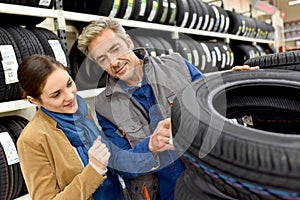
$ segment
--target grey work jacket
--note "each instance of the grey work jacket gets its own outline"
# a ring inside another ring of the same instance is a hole
[[[148,121],[148,113],[143,107],[135,98],[131,98],[132,94],[126,92],[116,83],[119,81],[111,77],[108,77],[105,90],[95,98],[95,107],[97,112],[115,125],[118,129],[117,133],[122,137],[126,137],[131,146],[133,147],[142,140],[152,134],[152,131]],[[183,58],[178,54],[174,54],[161,57],[149,57],[144,49],[138,49],[134,52],[141,55],[144,57],[143,71],[145,79],[152,89],[158,110],[163,118],[170,117],[171,106],[177,92],[187,86],[192,81],[190,73]],[[155,190],[152,188],[158,188],[158,180],[157,175],[151,173],[131,179],[129,185],[130,196],[134,199],[143,199],[143,192],[137,192],[137,188],[140,188],[146,186],[152,199],[156,199],[157,195],[157,189]]]
[[[95,104],[96,111],[102,116],[112,123],[117,126],[119,130],[118,134],[123,137],[125,136],[132,147],[140,141],[151,134],[151,129],[148,122],[148,114],[141,104],[140,104],[119,86],[116,79],[109,77],[107,80],[106,89],[96,97]],[[152,89],[155,97],[156,103],[163,118],[170,117],[171,106],[175,97],[176,93],[191,83],[192,79],[186,63],[180,55],[175,53],[170,55],[159,57],[149,57],[144,49],[138,49],[134,51],[144,56],[144,64],[143,69],[146,80]]]

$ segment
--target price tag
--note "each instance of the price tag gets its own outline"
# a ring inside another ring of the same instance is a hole
[[[54,53],[56,60],[57,60],[63,64],[63,65],[67,67],[67,62],[65,54],[59,41],[57,40],[48,40],[48,42],[52,49]]]
[[[10,136],[8,132],[1,132],[0,135],[0,142],[4,150],[8,164],[9,165],[15,164],[19,162],[19,159],[16,147],[14,143],[14,142]]]
[[[49,7],[51,2],[51,0],[40,0],[39,3],[40,6],[44,6]]]
[[[18,82],[17,75],[18,64],[14,50],[12,45],[0,45],[0,50],[2,58],[2,60],[1,60],[4,72],[5,78],[5,83],[8,84],[14,83]]]

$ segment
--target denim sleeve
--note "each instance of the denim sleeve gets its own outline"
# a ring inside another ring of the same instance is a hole
[[[109,142],[109,148],[111,152],[111,157],[109,161],[109,167],[113,168],[119,171],[122,176],[129,178],[135,177],[149,172],[158,167],[159,161],[155,159],[149,149],[148,145],[149,141],[149,137],[144,139],[132,148],[126,138],[120,136],[116,133],[117,127],[102,116],[96,113],[97,118],[100,125],[105,136]]]
[[[185,58],[184,59],[184,60],[188,68],[191,75],[192,81],[198,80],[198,79],[203,77],[203,75],[198,68],[197,68],[193,65]]]

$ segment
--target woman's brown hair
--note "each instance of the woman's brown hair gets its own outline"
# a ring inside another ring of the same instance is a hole
[[[65,66],[55,59],[54,58],[47,55],[34,54],[24,59],[18,68],[17,74],[20,86],[23,91],[22,90],[24,99],[28,96],[38,99],[42,93],[48,77],[55,69],[60,68],[61,68],[66,70]]]

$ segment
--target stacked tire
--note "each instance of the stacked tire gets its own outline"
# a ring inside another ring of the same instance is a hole
[[[69,71],[70,64],[68,56],[68,52],[65,51],[64,45],[57,35],[51,31],[47,29],[38,27],[34,27],[26,28],[17,25],[15,26],[6,26],[0,27],[0,45],[1,43],[0,52],[2,57],[2,61],[0,64],[0,102],[3,102],[21,99],[22,92],[19,86],[17,77],[17,73],[18,65],[27,57],[34,54],[45,54],[51,56],[55,58],[63,64],[64,64]]]
[[[28,193],[26,185],[23,178],[19,162],[18,161],[18,157],[14,156],[16,152],[16,143],[21,132],[28,122],[28,120],[22,117],[18,116],[7,116],[5,117],[1,117],[0,130],[1,139],[0,146],[0,199],[6,200],[10,199],[14,199],[20,196],[24,195]]]
[[[292,53],[283,53],[258,57],[254,60],[269,58],[270,63],[286,66],[284,69],[268,68],[264,61],[265,69],[250,71],[228,71],[223,73],[211,74],[187,87],[179,93],[173,103],[171,115],[173,139],[175,147],[181,155],[187,167],[186,172],[180,177],[175,193],[176,199],[198,199],[202,197],[210,199],[300,199],[299,153],[300,149],[300,138],[298,133],[300,118],[300,72],[291,69],[288,65],[293,65],[292,60],[297,61],[296,52]],[[186,193],[182,188],[187,189]]]

